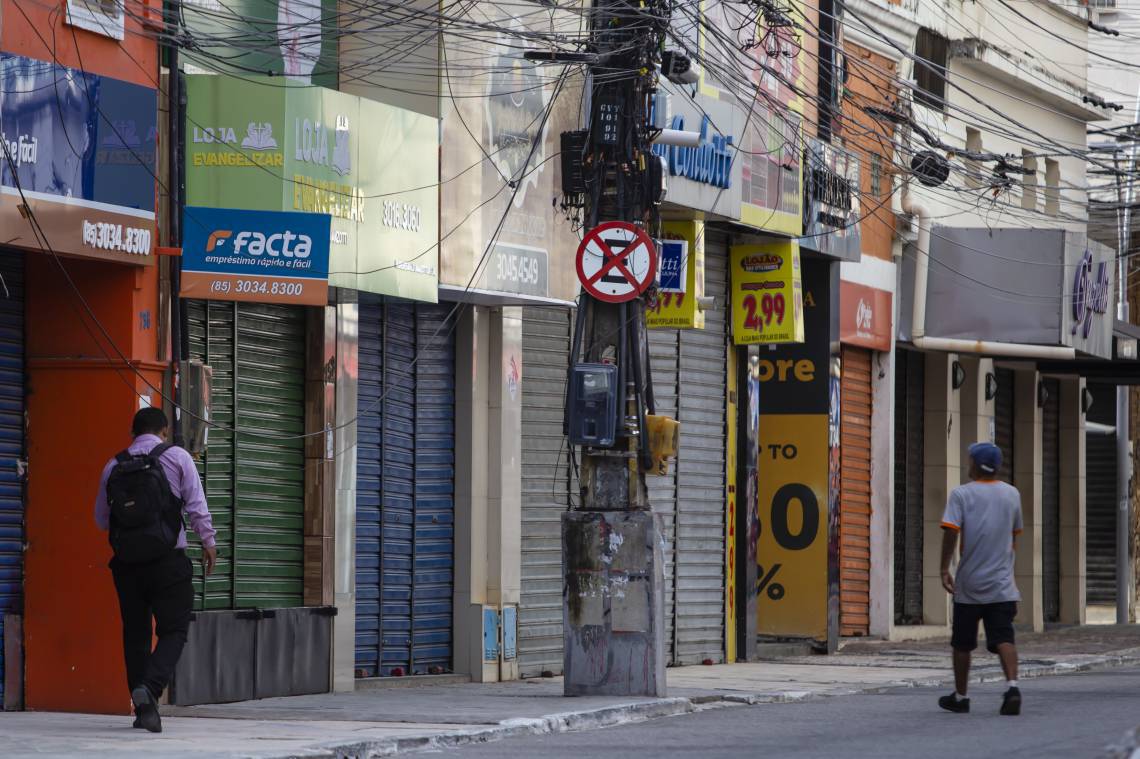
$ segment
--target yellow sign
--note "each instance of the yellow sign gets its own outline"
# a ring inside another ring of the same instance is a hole
[[[774,343],[804,342],[802,279],[798,243],[790,240],[775,240],[769,243],[735,246],[730,250],[731,273],[733,338],[736,345]]]
[[[780,414],[761,416],[758,474],[759,536],[757,547],[757,595],[758,633],[764,635],[809,637],[821,640],[827,639],[828,579],[828,519],[829,427],[827,414]]]
[[[685,284],[684,292],[659,292],[655,303],[649,305],[646,314],[646,323],[648,328],[692,328],[703,329],[705,325],[705,316],[697,301],[704,295],[705,265],[705,226],[702,220],[664,222],[663,235],[665,240],[682,240],[688,242],[688,251],[684,274]]]

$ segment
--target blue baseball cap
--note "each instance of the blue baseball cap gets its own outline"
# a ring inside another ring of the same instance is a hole
[[[1002,461],[1002,452],[998,446],[987,441],[973,443],[968,450],[969,456],[982,472],[988,474],[996,474],[1001,467]]]

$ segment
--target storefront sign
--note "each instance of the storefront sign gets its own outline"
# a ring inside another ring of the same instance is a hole
[[[226,76],[189,76],[188,80],[187,153],[187,200],[193,206],[326,214],[332,217],[329,285],[430,302],[436,301],[438,277],[438,168],[437,121],[429,117],[331,90],[293,85],[279,79],[240,80]]]
[[[838,392],[833,378],[831,349],[836,335],[834,266],[819,260],[804,262],[805,340],[761,351],[754,371],[759,382],[758,489],[758,521],[756,598],[758,632],[763,635],[799,636],[827,640],[829,629],[829,607],[838,588],[832,588],[831,551],[832,523],[837,516],[837,446]]]
[[[797,242],[780,240],[761,244],[734,246],[730,249],[733,335],[736,345],[768,343],[801,342],[804,338],[803,303],[799,250]]]
[[[705,226],[703,221],[675,221],[663,223],[663,245],[683,243],[684,262],[679,273],[683,288],[676,290],[666,290],[663,285],[655,301],[647,306],[646,321],[648,328],[705,328],[705,315],[699,306],[699,299],[704,296],[705,236]],[[662,266],[665,266],[666,257],[662,255]],[[664,284],[666,276],[663,272],[661,280]]]
[[[1073,323],[1071,332],[1074,336],[1080,331],[1082,337],[1087,339],[1090,335],[1095,315],[1105,315],[1108,311],[1111,289],[1109,261],[1101,261],[1094,266],[1091,251],[1086,250],[1079,262],[1074,276],[1072,297]]]
[[[690,147],[655,145],[652,150],[654,154],[666,159],[670,175],[684,177],[694,181],[726,189],[732,186],[733,136],[710,134],[710,119],[708,115],[703,115],[700,121],[700,144],[696,147]],[[669,128],[680,131],[686,131],[684,116],[678,115],[672,118]]]
[[[891,347],[891,333],[893,326],[893,297],[891,292],[843,280],[840,284],[840,338],[842,342],[881,351],[889,351]]]
[[[59,253],[136,264],[153,264],[155,187],[154,183],[157,103],[154,89],[6,53],[0,53],[0,227],[6,244],[37,250],[41,247],[19,206],[26,201],[52,249]]]
[[[328,270],[330,239],[330,219],[329,215],[189,207],[184,211],[181,293],[183,297],[223,300],[325,306],[328,301]]]
[[[809,145],[804,175],[806,184],[804,229],[801,246],[845,261],[858,261],[861,255],[859,190],[860,168],[858,157],[843,149],[814,139]]]

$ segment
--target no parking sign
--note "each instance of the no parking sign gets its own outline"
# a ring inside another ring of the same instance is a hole
[[[632,223],[615,221],[601,224],[586,234],[577,251],[576,266],[579,279],[586,292],[601,301],[611,303],[620,303],[634,300],[646,290],[656,277],[657,265],[657,254],[653,240],[641,229]]]

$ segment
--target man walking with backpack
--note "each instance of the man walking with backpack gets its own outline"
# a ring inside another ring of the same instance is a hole
[[[193,567],[185,552],[187,544],[183,511],[202,542],[206,574],[212,573],[216,560],[215,533],[197,469],[188,451],[164,442],[170,429],[166,414],[159,408],[144,408],[137,412],[132,424],[133,444],[110,461],[103,470],[95,507],[95,522],[100,529],[108,531],[114,555],[110,564],[120,606],[127,677],[136,716],[134,727],[157,733],[162,730],[157,701],[169,682],[187,638],[193,602]],[[157,635],[157,644],[151,649],[152,635]]]

